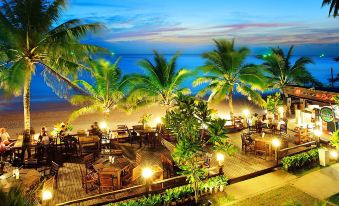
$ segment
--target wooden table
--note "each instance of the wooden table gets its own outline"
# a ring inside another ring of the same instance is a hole
[[[96,171],[102,173],[107,174],[111,174],[117,177],[118,186],[117,184],[118,189],[122,188],[121,187],[121,172],[128,167],[131,163],[128,158],[122,157],[115,157],[114,162],[115,163],[110,163],[108,157],[98,159],[93,166]]]
[[[263,136],[262,138],[262,134],[254,133],[255,134],[251,134],[251,138],[255,141],[258,141],[265,142],[265,143],[268,147],[268,154],[271,155],[272,155],[272,141],[274,138],[273,134],[265,134],[264,138]]]
[[[19,179],[14,178],[13,176],[13,172],[11,171],[0,176],[0,184],[2,187],[4,191],[8,191],[11,187],[13,187],[18,184],[21,185],[24,190],[25,191],[26,191],[32,188],[32,186],[33,186],[39,182],[41,174],[36,170],[34,169],[20,169],[19,172],[20,172]]]

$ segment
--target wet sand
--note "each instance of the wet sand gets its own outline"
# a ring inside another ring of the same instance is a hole
[[[146,106],[129,113],[118,110],[111,111],[108,116],[99,113],[82,116],[70,124],[73,126],[73,131],[76,131],[80,129],[89,129],[91,124],[96,121],[98,122],[105,121],[107,122],[109,128],[115,129],[117,124],[125,124],[130,127],[133,125],[139,124],[140,117],[144,114],[152,114],[152,120],[151,125],[155,123],[155,119],[164,116],[166,112],[165,108],[155,104],[154,105]],[[31,102],[31,125],[37,132],[43,126],[47,127],[49,131],[50,131],[56,123],[67,122],[69,115],[77,108],[66,102],[52,103],[45,102],[43,103]],[[15,138],[23,129],[23,111],[21,107],[19,110],[0,111],[0,127],[5,127],[9,133],[11,137]],[[251,103],[245,98],[239,98],[234,100],[233,105],[235,115],[241,114],[244,108],[248,108],[253,113],[263,111],[261,109]],[[221,102],[219,103],[211,103],[210,107],[216,110],[217,115],[224,117],[229,114],[228,106],[228,102]],[[6,107],[12,107],[9,103]]]

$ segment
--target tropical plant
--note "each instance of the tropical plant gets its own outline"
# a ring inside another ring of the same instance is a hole
[[[335,146],[338,151],[339,149],[339,130],[338,130],[333,133],[330,141],[333,146]]]
[[[22,192],[21,188],[18,186],[14,187],[12,187],[6,192],[2,189],[4,188],[0,188],[0,206],[33,206],[34,204],[30,199],[29,197],[25,196]]]
[[[170,128],[177,138],[177,143],[172,155],[173,159],[182,171],[180,174],[185,175],[193,187],[195,195],[195,200],[198,201],[198,191],[199,185],[206,173],[206,169],[200,167],[199,160],[207,152],[211,153],[215,151],[225,152],[231,154],[235,151],[235,147],[229,142],[225,128],[224,129],[225,120],[217,119],[213,119],[211,116],[211,112],[207,107],[207,103],[189,96],[185,96],[180,93],[176,99],[176,107],[166,113],[165,120],[165,124],[167,128]],[[205,127],[207,129],[211,138],[206,140],[201,130]],[[200,108],[205,108],[204,112],[199,111]],[[211,147],[206,147],[207,143],[213,146]],[[206,104],[203,106],[200,104]]]
[[[78,80],[74,81],[74,83],[85,90],[86,94],[75,95],[71,98],[70,102],[74,105],[81,106],[81,108],[73,112],[70,117],[68,121],[72,121],[82,115],[98,112],[102,112],[108,115],[110,111],[119,107],[124,108],[125,107],[123,103],[125,99],[125,83],[128,81],[122,77],[121,72],[118,66],[120,59],[118,58],[113,64],[103,59],[98,59],[100,60],[90,62],[90,71],[93,77],[94,83],[83,80]]]
[[[318,162],[319,160],[319,156],[318,149],[314,149],[298,154],[284,157],[281,162],[283,166],[284,169],[288,171],[292,170],[296,170],[305,167],[312,166],[312,164]]]
[[[288,51],[286,55],[282,49],[278,47],[276,48],[271,48],[271,53],[268,55],[259,55],[258,58],[264,61],[263,66],[265,67],[269,84],[268,87],[271,88],[276,88],[282,90],[286,85],[291,84],[303,85],[304,84],[310,83],[319,87],[322,84],[316,80],[306,68],[306,65],[314,62],[308,57],[301,57],[297,59],[293,65],[291,63],[291,59],[294,48],[294,46],[291,46]]]
[[[323,0],[322,7],[326,5],[330,5],[329,13],[328,14],[329,16],[333,15],[334,19],[337,15],[338,17],[339,4],[339,0]]]
[[[179,54],[175,54],[168,62],[164,56],[160,54],[156,51],[154,51],[154,63],[147,59],[143,59],[138,63],[141,68],[147,73],[143,74],[134,74],[130,75],[130,84],[132,88],[129,99],[137,99],[141,97],[145,97],[149,100],[146,102],[158,102],[162,105],[169,106],[173,105],[173,100],[176,95],[179,92],[187,94],[191,91],[187,88],[182,88],[181,85],[186,78],[192,75],[192,72],[186,69],[182,68],[178,70],[176,69],[177,65],[177,61]]]
[[[77,90],[82,90],[68,79],[76,76],[78,69],[82,67],[81,62],[86,62],[92,53],[101,50],[99,47],[80,43],[79,39],[85,36],[90,32],[95,32],[102,28],[101,24],[95,23],[84,24],[78,19],[71,19],[55,27],[61,18],[61,13],[66,4],[66,0],[22,0],[18,1],[12,0],[7,0],[1,2],[0,9],[0,64],[2,68],[2,81],[1,86],[8,92],[16,95],[20,95],[23,89],[24,129],[30,129],[30,88],[32,77],[36,72],[37,69],[42,69],[42,74],[46,82],[57,94],[62,95],[71,86]]]
[[[200,96],[204,96],[209,92],[211,92],[209,96],[209,101],[214,99],[219,100],[226,98],[229,102],[230,114],[233,118],[233,93],[236,91],[246,96],[259,105],[263,105],[264,102],[257,90],[263,90],[265,87],[265,79],[262,71],[260,67],[253,64],[245,64],[244,61],[250,52],[248,48],[243,47],[238,49],[235,48],[234,40],[231,41],[227,40],[214,40],[216,49],[210,52],[205,53],[201,56],[206,59],[205,65],[198,68],[198,71],[202,71],[206,74],[197,78],[193,83],[194,86],[198,86],[205,83],[209,83],[196,95]]]
[[[267,111],[273,113],[271,114],[276,114],[278,111],[278,107],[282,105],[283,103],[281,99],[281,94],[278,92],[273,95],[271,95],[267,96],[267,99],[265,104],[265,108]]]
[[[143,114],[140,119],[139,122],[140,123],[144,126],[144,128],[148,125],[151,120],[151,118],[152,114]]]

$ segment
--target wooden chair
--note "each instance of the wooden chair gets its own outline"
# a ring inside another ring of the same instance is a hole
[[[93,171],[93,165],[95,161],[94,154],[89,154],[85,156],[84,156],[83,160],[85,165],[86,170],[86,174],[87,174]]]
[[[136,162],[135,160],[136,164],[137,165],[141,165],[142,157],[140,153],[136,152]]]
[[[53,161],[52,160],[51,165],[49,169],[49,174],[46,176],[49,178],[54,177],[55,182],[56,186],[57,189],[58,187],[58,174],[60,166],[56,163]]]
[[[107,191],[114,190],[113,175],[108,173],[99,173],[99,192],[101,193],[103,191]]]
[[[88,193],[88,185],[89,185],[93,188],[97,182],[98,180],[94,173],[87,174],[86,175],[82,169],[81,165],[79,165],[79,167],[81,175],[82,184],[82,188],[85,188],[86,193]]]
[[[136,166],[136,164],[132,164],[134,163],[131,164],[122,171],[122,185],[124,186],[130,184],[132,181],[133,170]]]
[[[129,138],[130,136],[130,132],[127,126],[125,125],[117,125],[117,136],[118,142],[126,142]]]
[[[254,141],[252,141],[252,142],[247,139],[251,137],[249,136],[248,138],[248,134],[243,134],[241,135],[242,143],[242,152],[243,150],[246,154],[246,152],[250,152],[254,151]]]
[[[266,142],[262,141],[255,141],[254,145],[254,149],[255,155],[260,154],[265,157],[263,158],[266,159],[267,154],[268,156],[267,146]]]

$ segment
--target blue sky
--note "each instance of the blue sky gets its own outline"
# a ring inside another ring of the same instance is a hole
[[[74,18],[81,18],[87,21],[98,21],[105,24],[106,29],[95,37],[91,36],[88,41],[105,46],[117,53],[148,53],[153,49],[159,49],[163,52],[172,52],[178,50],[190,53],[198,53],[210,48],[213,38],[235,38],[238,44],[250,46],[255,51],[259,51],[263,47],[280,45],[284,46],[295,44],[299,47],[299,51],[314,54],[324,51],[332,55],[338,53],[339,41],[339,19],[328,18],[328,7],[321,8],[322,0],[166,0],[108,0],[104,1],[82,0],[70,0],[68,8],[65,13],[63,20]]]

